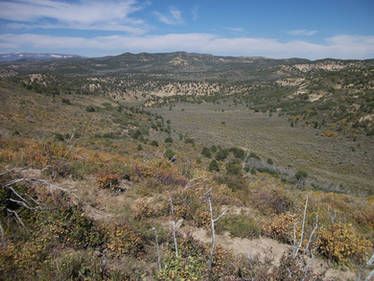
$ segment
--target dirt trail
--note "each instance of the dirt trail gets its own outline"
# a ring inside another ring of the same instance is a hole
[[[279,243],[278,241],[268,238],[249,239],[245,238],[231,237],[229,233],[225,233],[222,235],[216,235],[216,239],[217,243],[227,250],[231,250],[234,254],[247,256],[249,255],[253,257],[258,255],[262,260],[266,257],[273,258],[275,265],[278,265],[282,255],[291,249],[290,245]],[[325,276],[325,280],[338,280],[347,281],[356,279],[356,273],[349,271],[343,271],[330,268],[326,262],[321,259],[316,258],[313,263],[312,266],[314,272],[321,272],[329,268],[326,272]],[[186,227],[181,230],[191,233],[196,240],[205,243],[211,243],[211,236],[204,228]]]

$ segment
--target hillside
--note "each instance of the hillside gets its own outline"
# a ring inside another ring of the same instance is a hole
[[[42,61],[38,60],[13,62],[0,64],[0,77],[5,77],[30,89],[51,94],[92,94],[109,96],[117,100],[138,101],[148,105],[163,102],[165,97],[177,96],[179,100],[189,100],[194,102],[215,101],[231,96],[238,103],[244,104],[252,110],[279,114],[289,119],[290,124],[300,123],[354,137],[358,134],[374,135],[374,60],[337,60],[329,59],[314,61],[302,59],[288,59],[278,60],[259,57],[226,57],[178,52],[176,53],[150,54],[145,53],[137,54],[126,53],[119,56],[87,59],[81,58]]]
[[[373,253],[374,225],[372,126],[372,120],[366,116],[372,114],[373,61],[347,61],[325,60],[312,62],[300,59],[283,60],[225,57],[183,53],[127,55],[90,59],[77,58],[51,61],[24,61],[1,64],[0,93],[1,104],[0,117],[0,280],[295,280],[356,280],[359,273],[365,278],[372,268],[363,266]],[[341,125],[336,114],[344,104],[351,119]]]

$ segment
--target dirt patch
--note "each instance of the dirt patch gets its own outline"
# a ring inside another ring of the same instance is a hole
[[[235,237],[231,237],[229,233],[226,233],[222,235],[216,235],[216,239],[217,243],[227,250],[231,250],[234,254],[254,257],[257,256],[264,261],[265,257],[273,259],[274,265],[279,265],[280,258],[293,248],[289,245],[280,243],[278,241],[268,238],[261,237],[256,239],[251,239]],[[347,281],[356,279],[356,274],[351,271],[345,271],[329,268],[330,266],[323,260],[316,258],[311,265],[314,272],[322,272],[327,269],[325,276],[325,280],[338,280]],[[186,227],[181,231],[192,233],[193,237],[197,240],[204,243],[211,243],[211,237],[207,230],[202,228],[190,227]]]

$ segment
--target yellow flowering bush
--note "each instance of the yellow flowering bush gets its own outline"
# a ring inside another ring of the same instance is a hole
[[[137,203],[136,208],[135,218],[138,220],[140,220],[143,218],[147,218],[152,216],[155,212],[150,204],[146,200],[142,199]]]
[[[113,255],[118,257],[125,254],[130,254],[135,256],[139,256],[143,252],[144,244],[142,238],[127,224],[120,225],[110,226],[105,227],[106,247],[111,251]]]
[[[275,239],[286,242],[290,242],[290,234],[293,228],[295,217],[289,214],[281,214],[277,216],[269,223],[270,224],[264,226],[263,231],[269,236]]]
[[[335,261],[339,263],[346,263],[351,259],[355,259],[360,262],[363,261],[373,245],[370,241],[361,237],[357,235],[353,228],[351,224],[335,223],[326,228],[321,229],[319,232],[319,238],[317,242],[317,246],[320,253],[326,257]]]

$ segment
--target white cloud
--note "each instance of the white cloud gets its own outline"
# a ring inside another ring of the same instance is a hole
[[[29,24],[46,28],[63,28],[86,29],[111,30],[124,31],[137,34],[141,34],[145,32],[145,26],[143,20],[130,17],[131,14],[143,8],[136,0],[128,0],[120,1],[116,0],[104,1],[91,1],[85,0],[75,3],[64,2],[52,0],[20,0],[16,1],[0,1],[0,19],[12,21],[12,24]]]
[[[193,21],[197,21],[198,20],[198,16],[199,6],[195,5],[192,9],[192,19]]]
[[[170,9],[169,7],[169,14],[167,15],[165,15],[157,11],[154,12],[154,13],[160,21],[166,24],[171,25],[181,24],[184,22],[183,20],[181,11],[175,8],[171,7]]]
[[[228,30],[232,32],[239,33],[244,32],[244,29],[240,27],[225,27],[226,30]]]
[[[310,30],[301,29],[297,30],[294,30],[288,31],[288,34],[296,36],[311,36],[316,34],[318,32],[315,30]]]
[[[295,40],[286,42],[282,42],[276,39],[262,38],[240,37],[230,38],[217,36],[213,34],[199,33],[189,33],[187,34],[174,34],[139,36],[122,36],[118,35],[108,36],[100,36],[91,38],[75,37],[65,37],[31,34],[3,34],[0,38],[0,52],[8,52],[10,48],[15,51],[31,50],[30,48],[37,50],[48,50],[57,52],[60,50],[70,50],[78,54],[89,56],[93,55],[98,56],[109,53],[114,54],[118,54],[129,51],[132,52],[154,52],[183,51],[203,53],[209,53],[217,55],[262,56],[276,58],[299,57],[314,59],[329,57],[351,59],[360,59],[374,57],[374,36],[356,36],[344,35],[327,38],[323,44],[312,43],[307,41]]]

